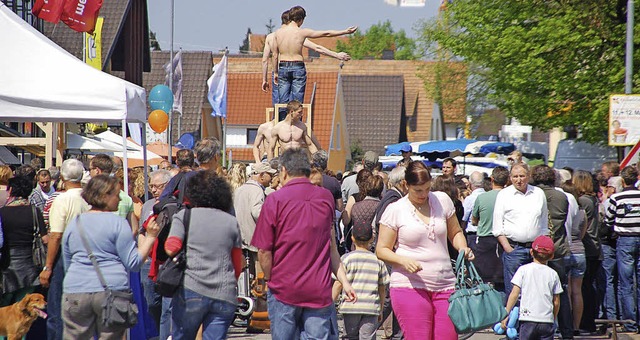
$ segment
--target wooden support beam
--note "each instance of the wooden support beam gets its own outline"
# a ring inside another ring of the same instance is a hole
[[[46,138],[42,137],[0,137],[0,145],[9,146],[19,146],[17,147],[26,146],[34,146],[32,145],[41,146],[46,146]]]

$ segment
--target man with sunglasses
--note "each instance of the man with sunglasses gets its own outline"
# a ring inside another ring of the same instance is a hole
[[[149,272],[151,268],[151,259],[147,259],[141,270],[141,278],[144,290],[145,299],[147,303],[147,307],[149,314],[153,317],[154,321],[158,328],[164,327],[164,334],[170,333],[170,314],[168,314],[168,309],[164,311],[165,315],[164,320],[162,320],[162,297],[154,291],[154,281],[149,278]],[[145,231],[143,226],[147,220],[153,213],[153,206],[160,200],[158,199],[172,177],[171,172],[167,170],[161,169],[151,173],[149,177],[149,190],[153,197],[144,203],[142,207],[139,223],[139,235],[144,235]]]

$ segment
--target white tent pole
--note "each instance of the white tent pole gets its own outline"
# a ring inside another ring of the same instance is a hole
[[[171,21],[170,44],[170,62],[169,87],[173,95],[173,78],[174,74],[173,69],[174,47],[174,23],[175,5],[174,0],[171,0]],[[168,147],[169,148],[168,155],[168,161],[172,164],[172,158],[171,147],[172,143],[173,123],[173,107],[171,107],[169,114],[169,121],[167,141]]]
[[[143,172],[144,180],[144,196],[145,202],[147,198],[148,199],[149,188],[148,159],[146,150],[147,148],[146,128],[146,123],[144,124],[140,124],[141,130],[141,134],[142,138],[141,139],[143,151],[143,164],[144,168]]]
[[[222,167],[227,167],[226,160],[226,148],[227,150],[226,143],[227,121],[227,119],[226,118],[222,118],[223,122],[223,133],[222,140],[223,138],[222,145],[223,143],[222,148]]]
[[[123,146],[123,163],[124,189],[123,189],[126,194],[128,194],[128,164],[127,149],[126,128],[126,119],[122,119],[122,129],[121,134],[122,132]]]

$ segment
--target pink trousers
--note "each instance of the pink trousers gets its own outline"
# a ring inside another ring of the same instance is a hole
[[[393,310],[397,318],[406,340],[457,340],[458,337],[453,324],[448,315],[448,299],[453,291],[439,292],[432,292],[424,289],[402,288],[390,288],[390,294]]]

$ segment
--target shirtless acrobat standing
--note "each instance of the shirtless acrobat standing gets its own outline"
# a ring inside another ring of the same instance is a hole
[[[269,121],[262,124],[258,127],[256,136],[252,149],[255,162],[260,163],[265,153],[268,155],[269,146],[271,136],[271,132],[274,126],[273,121]],[[313,144],[320,150],[321,148],[320,144],[313,132],[309,133]]]
[[[256,163],[260,163],[265,152],[268,154],[270,148],[269,145],[269,141],[271,137],[271,131],[274,125],[272,121],[269,121],[262,124],[258,127],[256,137],[254,141],[253,148],[253,153],[254,159]]]
[[[262,87],[263,92],[267,92],[269,88],[269,83],[267,78],[268,74],[268,68],[269,58],[273,49],[272,46],[276,32],[274,32],[267,35],[265,39],[265,44],[263,52],[262,65],[263,76]],[[305,47],[324,55],[329,56],[342,61],[347,61],[352,58],[345,52],[336,52],[328,49],[323,46],[313,43],[309,39],[305,39],[303,45]],[[279,103],[277,73],[274,73],[272,77],[273,88],[272,89],[272,104]],[[289,10],[286,11],[281,14],[282,29],[291,22],[289,15]],[[274,65],[273,69],[276,69],[277,58],[273,58]]]
[[[306,84],[306,72],[302,50],[306,40],[309,38],[330,37],[344,35],[353,33],[358,29],[355,26],[342,30],[317,31],[306,28],[299,28],[303,23],[306,16],[305,10],[299,6],[295,6],[289,10],[289,18],[291,21],[276,31],[274,35],[274,40],[270,47],[273,53],[278,59],[278,63],[274,63],[275,70],[274,71],[278,76],[278,93],[279,97],[278,102],[282,104],[296,100],[303,103]]]
[[[281,152],[290,148],[300,148],[309,150],[311,154],[315,153],[320,147],[312,139],[308,133],[306,125],[301,120],[303,113],[303,108],[300,102],[295,100],[288,103],[287,108],[287,117],[282,121],[276,124],[271,131],[271,136],[267,150],[268,158],[270,161],[273,157],[277,143],[279,142]]]

